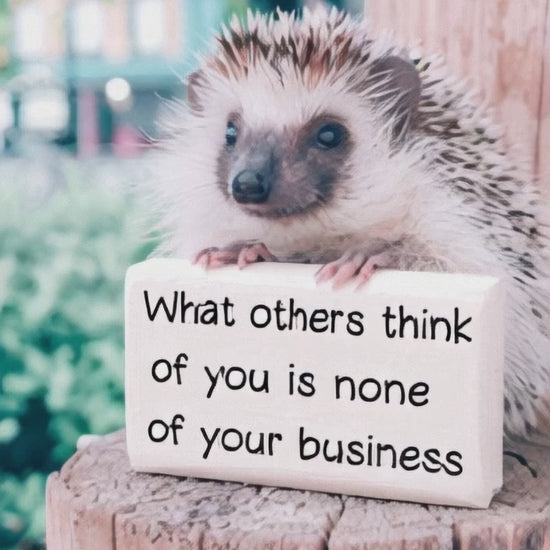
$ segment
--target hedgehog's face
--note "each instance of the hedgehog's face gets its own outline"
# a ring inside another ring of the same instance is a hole
[[[344,120],[336,115],[327,113],[316,115],[303,124],[297,123],[286,126],[267,124],[247,124],[245,116],[238,112],[232,112],[227,118],[222,147],[218,157],[217,168],[218,183],[222,191],[248,214],[268,218],[279,218],[297,215],[314,210],[330,201],[335,189],[345,176],[346,168],[353,146],[352,135]]]
[[[203,67],[190,77],[188,95],[193,120],[194,139],[203,156],[209,154],[205,168],[214,169],[217,187],[229,202],[252,217],[283,220],[317,212],[331,205],[330,212],[334,212],[333,203],[365,193],[366,167],[375,173],[389,159],[393,138],[401,139],[412,117],[419,93],[419,80],[414,66],[409,62],[388,54],[373,60],[365,36],[342,15],[332,11],[325,22],[310,15],[302,22],[281,15],[281,22],[259,18],[249,21],[250,29],[243,28],[238,21],[219,40],[221,47],[218,57],[207,58]]]
[[[225,79],[209,74],[208,86],[191,86],[190,103],[196,114],[194,135],[202,159],[208,158],[204,165],[212,168],[216,187],[229,203],[247,215],[261,219],[285,221],[307,215],[317,216],[321,210],[333,211],[333,204],[354,188],[353,176],[359,157],[368,155],[376,134],[374,117],[367,104],[359,97],[342,88],[342,81],[331,84],[322,79],[313,86],[288,69],[281,80],[270,66],[260,65],[241,79]]]

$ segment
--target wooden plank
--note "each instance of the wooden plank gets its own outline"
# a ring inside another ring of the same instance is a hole
[[[495,106],[496,119],[506,127],[508,143],[516,146],[518,158],[525,157],[534,172],[537,147],[538,121],[541,99],[542,59],[543,54],[544,28],[548,0],[493,0],[458,2],[451,0],[410,0],[406,2],[395,0],[365,0],[365,13],[376,35],[383,29],[393,29],[399,40],[409,44],[420,38],[423,53],[443,53],[451,72],[470,79],[490,104]],[[545,100],[546,113],[550,115],[550,100]],[[550,126],[547,122],[545,134],[550,132]]]
[[[67,550],[93,550],[100,548],[146,549],[173,550],[184,548],[221,548],[234,549],[267,548],[346,549],[481,548],[550,548],[550,448],[517,443],[512,444],[513,453],[504,456],[504,485],[487,510],[476,510],[371,499],[160,475],[139,474],[132,471],[126,453],[124,432],[120,431],[98,439],[76,452],[58,473],[51,474],[47,486],[47,548]]]
[[[537,171],[543,190],[550,200],[550,0],[547,0],[546,9],[546,18],[545,23],[546,27],[543,55],[543,77],[541,91],[541,101],[539,118],[540,122],[538,136],[536,162],[537,162]]]

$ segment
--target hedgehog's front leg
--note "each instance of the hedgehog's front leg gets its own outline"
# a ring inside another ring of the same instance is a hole
[[[397,262],[397,251],[392,246],[373,254],[371,250],[358,248],[351,249],[347,251],[337,260],[324,265],[316,274],[316,282],[321,283],[332,279],[333,288],[339,288],[349,281],[353,280],[358,287],[366,283],[377,269],[383,268],[394,267]]]
[[[212,247],[204,249],[197,253],[192,262],[206,269],[218,267],[231,264],[237,264],[241,269],[252,263],[264,261],[278,261],[276,257],[272,254],[263,243],[255,242],[244,242],[240,241],[224,247]]]

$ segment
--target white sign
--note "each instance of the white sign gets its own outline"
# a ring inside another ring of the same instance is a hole
[[[128,454],[135,470],[421,502],[486,508],[502,482],[503,337],[502,286],[492,277],[389,271],[378,272],[360,291],[351,286],[334,291],[329,284],[317,286],[313,277],[318,266],[268,263],[252,265],[241,271],[232,266],[206,272],[184,260],[158,259],[131,266],[126,277],[126,414]]]

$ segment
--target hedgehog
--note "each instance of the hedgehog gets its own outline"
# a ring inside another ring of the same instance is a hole
[[[488,274],[502,278],[507,294],[505,321],[505,435],[547,442],[550,413],[550,300],[548,234],[537,186],[522,166],[509,157],[501,130],[492,121],[490,113],[461,81],[448,75],[440,58],[424,58],[420,64],[389,35],[373,38],[366,24],[341,11],[322,8],[300,14],[280,12],[266,16],[249,11],[243,20],[235,18],[216,35],[216,49],[199,60],[199,67],[187,79],[187,102],[176,103],[164,125],[169,136],[163,143],[156,195],[160,200],[166,239],[158,254],[192,258],[206,269],[233,263],[242,267],[257,261],[303,262],[321,264],[317,279],[338,286],[348,282],[362,284],[379,268]]]

